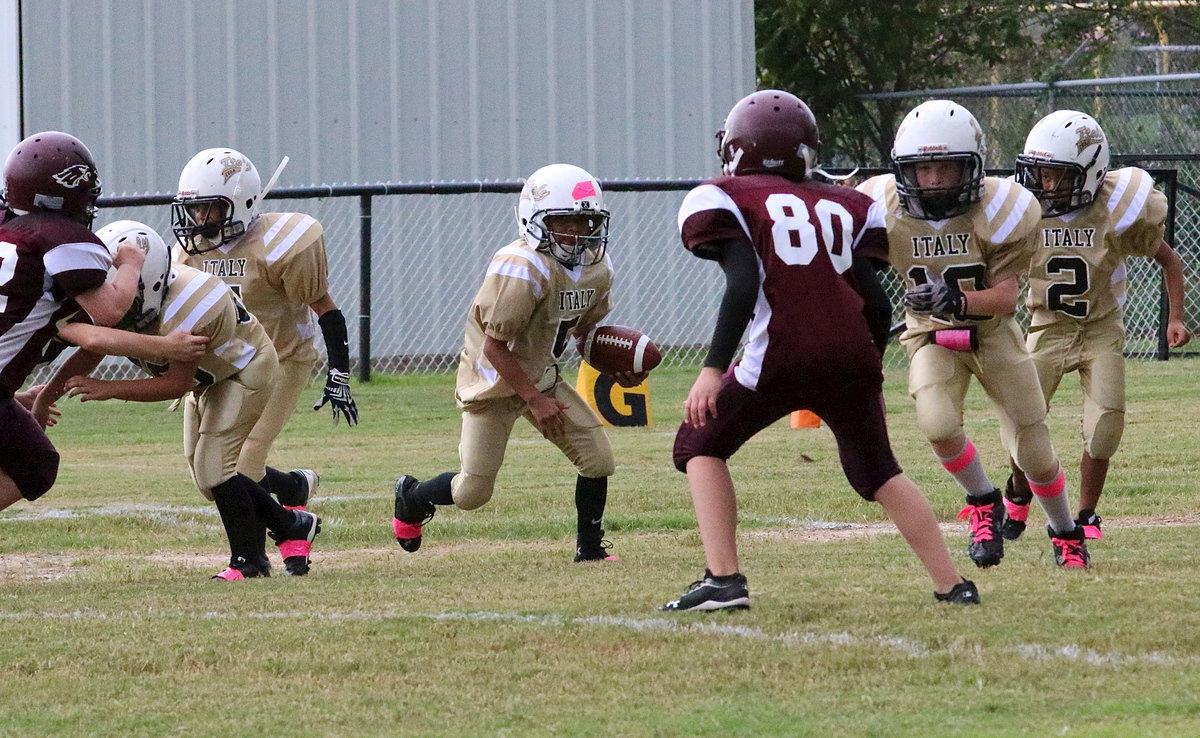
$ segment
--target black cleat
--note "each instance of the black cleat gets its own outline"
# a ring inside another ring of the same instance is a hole
[[[294,522],[285,534],[270,533],[271,538],[275,540],[282,556],[287,574],[294,576],[304,576],[310,571],[310,558],[312,543],[321,530],[321,519],[311,512],[293,509]]]
[[[1101,528],[1102,518],[1093,512],[1088,513],[1086,517],[1081,516],[1076,522],[1079,526],[1083,528],[1086,539],[1101,539],[1103,536]]]
[[[597,541],[580,544],[576,548],[573,562],[606,561],[612,562],[620,560],[620,557],[611,553],[612,543],[606,539],[602,539]]]
[[[1060,567],[1069,568],[1088,568],[1090,564],[1090,557],[1086,545],[1086,537],[1084,528],[1077,524],[1073,531],[1065,534],[1055,532],[1051,526],[1047,526],[1047,531],[1053,546],[1056,564]]]
[[[296,476],[302,483],[303,491],[303,495],[296,505],[283,505],[289,509],[297,509],[306,510],[309,503],[319,487],[320,481],[319,475],[313,470],[309,469],[296,469],[289,472],[292,475]]]
[[[1030,507],[1031,499],[1025,499],[1023,502],[1015,498],[1014,483],[1013,476],[1010,474],[1006,483],[1005,497],[1004,502],[1006,513],[1005,519],[1001,529],[1001,535],[1005,540],[1014,541],[1020,538],[1025,530]]]
[[[249,578],[265,578],[271,576],[271,567],[269,559],[264,554],[253,561],[249,561],[245,557],[237,556],[232,557],[229,566],[221,572],[212,576],[211,579],[229,581],[234,581]]]
[[[393,531],[398,544],[407,552],[416,552],[421,546],[423,525],[430,521],[437,509],[432,503],[417,499],[412,494],[419,482],[415,477],[403,475],[395,483]]]
[[[703,579],[692,583],[687,590],[679,599],[667,603],[659,609],[666,611],[679,611],[692,610],[707,611],[727,609],[750,609],[750,602],[746,577],[740,573],[717,577],[706,570]]]
[[[979,496],[967,496],[967,504],[958,514],[958,519],[968,519],[969,529],[968,542],[968,555],[980,569],[998,565],[1004,556],[1003,539],[1000,532],[1005,519],[1004,507],[1002,503],[1003,498],[999,490],[994,489],[991,494]]]
[[[970,580],[965,580],[955,585],[952,589],[945,593],[934,592],[935,599],[939,602],[947,602],[962,605],[977,605],[981,604],[980,596],[975,584]]]

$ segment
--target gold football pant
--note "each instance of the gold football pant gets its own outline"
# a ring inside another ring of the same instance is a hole
[[[211,501],[213,487],[233,477],[238,470],[239,458],[243,445],[268,403],[279,363],[272,347],[258,353],[245,369],[196,393],[189,394],[184,404],[184,451],[194,482],[202,494]]]
[[[526,403],[517,396],[472,402],[462,413],[463,420],[459,450],[461,470],[452,480],[452,494],[456,506],[463,509],[474,509],[486,504],[493,494],[496,477],[503,463],[508,441],[517,418],[523,416],[532,422]],[[614,472],[615,464],[612,448],[599,420],[585,402],[569,384],[560,381],[547,393],[568,406],[564,431],[554,442],[572,464],[579,475],[586,477],[608,477]]]
[[[1059,467],[1045,422],[1046,406],[1040,391],[1037,372],[1023,342],[1020,330],[1012,318],[997,318],[997,324],[979,326],[979,349],[972,351],[957,351],[936,345],[924,334],[903,341],[910,352],[909,391],[916,401],[918,425],[929,441],[936,442],[950,439],[963,432],[963,402],[972,376],[976,377],[996,408],[999,417],[1002,442],[1022,470],[1038,479],[1045,479],[1057,473]]]
[[[1035,365],[1043,395],[1048,405],[1066,373],[1078,372],[1083,398],[1082,432],[1087,453],[1094,459],[1109,459],[1116,453],[1123,432],[1126,401],[1124,356],[1125,331],[1121,318],[1118,314],[1095,323],[1083,324],[1070,320],[1061,320],[1043,329],[1032,331],[1027,339],[1027,345]]]
[[[271,388],[270,398],[265,408],[242,447],[236,470],[256,481],[263,479],[268,456],[274,443],[295,411],[300,395],[311,382],[315,361],[298,361],[286,360],[280,362],[277,377]]]

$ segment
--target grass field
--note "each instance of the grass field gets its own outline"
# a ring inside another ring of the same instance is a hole
[[[492,503],[477,511],[440,510],[416,555],[400,551],[390,533],[391,482],[401,471],[423,477],[455,468],[458,426],[450,375],[383,378],[355,389],[364,424],[331,428],[327,414],[300,410],[274,451],[275,466],[319,469],[323,482],[312,508],[325,519],[310,576],[223,583],[208,579],[225,564],[224,541],[214,509],[191,487],[180,453],[180,417],[157,405],[64,402],[64,417],[52,434],[64,457],[58,484],[45,498],[0,512],[0,735],[633,735],[1200,735],[1200,574],[1194,564],[1198,525],[1197,381],[1200,359],[1129,363],[1130,413],[1102,507],[1106,538],[1092,543],[1092,570],[1057,571],[1036,505],[1029,534],[1012,545],[1001,567],[977,571],[966,557],[960,493],[919,436],[901,372],[889,374],[887,394],[893,441],[901,462],[932,499],[962,572],[978,582],[985,605],[974,609],[936,604],[923,570],[877,508],[858,499],[842,478],[829,431],[772,427],[751,442],[731,464],[740,493],[742,554],[755,605],[748,613],[668,614],[656,610],[701,573],[703,559],[683,476],[670,467],[670,447],[692,371],[662,369],[652,379],[654,428],[613,431],[619,467],[612,481],[607,528],[621,562],[573,564],[573,472],[553,447],[520,423]],[[1069,378],[1051,415],[1052,432],[1077,498],[1080,393]],[[1006,477],[996,424],[980,391],[972,389],[966,424],[997,484]]]

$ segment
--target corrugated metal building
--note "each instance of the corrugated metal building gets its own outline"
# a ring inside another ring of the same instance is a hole
[[[191,2],[153,0],[0,0],[0,12],[19,12],[22,133],[55,128],[73,133],[89,145],[101,166],[108,194],[172,191],[182,165],[201,148],[228,144],[251,156],[267,174],[284,154],[293,159],[282,185],[460,180],[512,180],[556,159],[581,164],[602,178],[695,178],[713,173],[712,149],[691,143],[712,136],[729,105],[754,88],[753,4],[748,0],[265,0]]]
[[[555,160],[580,164],[603,180],[705,178],[718,172],[713,137],[730,105],[754,89],[753,9],[751,0],[345,0],[0,0],[10,26],[19,14],[22,134],[53,128],[71,132],[89,145],[101,170],[106,195],[174,192],[180,170],[197,150],[231,145],[253,158],[265,181],[284,154],[292,158],[277,187],[390,182],[516,180]],[[374,200],[370,306],[360,290],[359,215],[357,198],[270,201],[269,209],[308,211],[325,223],[333,294],[349,319],[352,345],[369,331],[374,366],[384,368],[444,366],[461,344],[463,316],[491,253],[515,236],[512,195],[385,196]],[[695,263],[679,247],[674,218],[682,192],[610,193],[618,306],[611,320],[640,326],[664,345],[694,346],[708,340],[720,272]],[[98,224],[125,217],[140,220],[169,236],[169,207],[102,211]]]

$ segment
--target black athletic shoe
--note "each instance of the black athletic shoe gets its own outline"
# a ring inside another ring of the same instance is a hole
[[[270,577],[271,567],[269,559],[264,555],[251,562],[242,556],[231,557],[230,565],[221,572],[212,576],[211,579],[233,581],[249,578],[261,578]]]
[[[1047,526],[1047,531],[1053,546],[1056,564],[1060,567],[1069,568],[1088,568],[1090,564],[1090,556],[1087,549],[1084,528],[1077,524],[1073,531],[1064,534],[1055,532],[1051,526]]]
[[[1003,497],[997,488],[991,494],[979,496],[966,496],[967,505],[959,512],[958,519],[968,519],[969,530],[968,539],[968,555],[980,569],[998,565],[1004,556],[1003,539],[1000,532],[1005,519],[1004,507],[1002,503]]]
[[[659,609],[666,611],[676,611],[695,610],[706,611],[726,609],[750,609],[750,602],[746,577],[740,573],[718,577],[706,570],[704,578],[692,583],[687,590],[679,599],[667,603]]]
[[[1081,513],[1081,517],[1076,521],[1079,526],[1083,528],[1086,539],[1101,539],[1103,536],[1101,528],[1102,518],[1093,512],[1088,513],[1085,518]]]
[[[1005,519],[1001,529],[1001,535],[1005,540],[1014,541],[1020,538],[1025,530],[1030,507],[1031,499],[1027,499],[1023,502],[1015,500],[1014,483],[1013,477],[1010,473],[1006,485],[1004,504],[1006,511]]]
[[[297,505],[284,505],[289,509],[297,509],[306,510],[308,504],[319,487],[320,480],[319,476],[314,470],[308,469],[296,469],[288,472],[301,480],[304,490],[303,496]]]
[[[423,500],[416,499],[412,494],[419,482],[415,477],[404,475],[399,478],[395,484],[393,530],[397,543],[406,551],[415,553],[421,546],[423,525],[431,520],[436,510],[436,506]]]
[[[970,580],[964,580],[945,593],[934,592],[935,599],[940,602],[946,602],[963,605],[977,605],[981,604],[980,596],[975,584]]]
[[[611,552],[613,544],[608,540],[599,538],[594,540],[584,541],[578,541],[574,556],[574,562],[605,561],[620,561],[619,557]],[[599,535],[603,536],[603,530]]]
[[[295,520],[292,525],[285,534],[268,533],[275,540],[282,556],[287,574],[294,576],[303,576],[309,572],[312,543],[316,536],[321,530],[321,519],[313,513],[298,509],[292,511]]]

